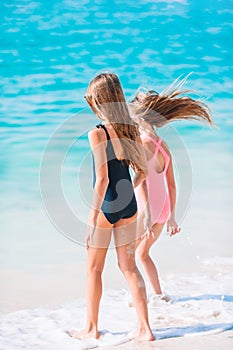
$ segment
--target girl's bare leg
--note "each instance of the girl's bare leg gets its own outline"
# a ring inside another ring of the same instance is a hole
[[[130,288],[136,309],[138,320],[138,329],[133,336],[139,340],[155,340],[149,324],[148,317],[147,299],[145,285],[144,281],[136,265],[135,260],[135,240],[129,241],[129,236],[136,237],[136,224],[135,219],[129,218],[131,219],[123,219],[118,222],[114,227],[114,232],[118,262],[119,267],[126,279]],[[120,237],[128,237],[128,243],[122,244]]]
[[[86,329],[79,331],[72,330],[67,332],[71,337],[78,338],[99,338],[98,325],[98,321],[99,307],[100,301],[102,294],[102,272],[104,267],[105,259],[109,243],[111,238],[112,226],[106,219],[102,213],[100,213],[98,219],[97,226],[95,231],[93,240],[92,245],[88,248],[87,257],[87,283],[86,281],[87,314]]]
[[[160,235],[162,231],[164,224],[154,224],[152,228],[152,229],[154,233],[154,237],[151,236],[148,240],[145,236],[141,240],[140,237],[137,241],[137,247],[136,252],[139,259],[142,265],[148,280],[149,280],[151,286],[154,293],[157,294],[162,294],[162,292],[158,276],[158,272],[156,267],[152,259],[149,254],[150,249],[152,245],[156,242]]]

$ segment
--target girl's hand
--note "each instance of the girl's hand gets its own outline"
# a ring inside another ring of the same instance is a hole
[[[85,239],[86,248],[88,249],[90,245],[93,241],[94,231],[95,233],[95,227],[93,226],[89,226],[88,228],[88,232]]]
[[[173,217],[170,217],[167,222],[167,232],[170,232],[170,237],[174,236],[175,234],[180,232],[181,229]]]
[[[145,234],[143,236],[144,238],[145,236],[148,240],[151,236],[154,237],[154,233],[151,228],[152,226],[150,212],[149,212],[146,210],[143,222],[144,226]]]
[[[87,233],[85,240],[87,250],[88,249],[90,244],[93,242],[93,238],[95,230],[97,224],[97,220],[98,214],[97,215],[95,211],[92,212],[91,210],[89,217],[88,216]]]

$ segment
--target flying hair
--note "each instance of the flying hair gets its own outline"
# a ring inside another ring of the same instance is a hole
[[[146,121],[151,125],[159,128],[168,123],[178,120],[196,120],[205,122],[213,126],[215,125],[212,119],[211,112],[208,106],[200,100],[192,98],[188,95],[195,92],[193,90],[183,89],[181,88],[186,82],[189,75],[182,79],[178,78],[166,89],[160,93],[153,90],[147,90],[146,92],[138,91],[134,99],[130,103],[130,109],[133,115]]]
[[[122,145],[124,152],[124,161],[127,165],[132,167],[136,171],[146,174],[147,171],[144,159],[143,149],[140,140],[138,126],[132,119],[130,116],[127,104],[125,98],[118,76],[112,73],[101,73],[94,78],[89,85],[85,97],[87,102],[97,117],[103,121],[111,124],[117,135]]]

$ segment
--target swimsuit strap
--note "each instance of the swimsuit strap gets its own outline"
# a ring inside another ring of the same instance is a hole
[[[96,125],[97,128],[103,128],[106,134],[107,140],[110,140],[110,137],[106,127],[104,126],[106,125],[100,124]]]
[[[107,129],[104,124],[99,124],[95,126],[99,129],[100,128],[104,129],[107,139],[107,144],[108,152],[110,152],[110,158],[113,159],[117,158],[116,155],[111,139]],[[109,146],[110,148],[110,149],[108,148]]]
[[[155,145],[156,147],[154,153],[155,158],[157,156],[159,151],[163,154],[165,161],[165,166],[164,171],[166,171],[168,167],[170,159],[169,155],[167,153],[162,146],[162,140],[161,138],[157,139],[159,140],[157,141],[153,138],[148,135],[146,135],[146,138],[150,139]]]
[[[145,138],[149,139],[150,140],[154,143],[156,147],[155,146],[154,156],[156,157],[158,153],[159,149],[163,148],[162,147],[161,144],[161,140],[162,141],[160,137],[157,142],[155,139],[148,135],[147,134]]]
[[[160,146],[162,142],[162,139],[160,137],[157,142]]]
[[[160,137],[157,143],[158,147],[158,148],[163,155],[165,160],[165,170],[167,169],[169,164],[170,158],[170,157],[165,150],[162,145],[162,140]]]

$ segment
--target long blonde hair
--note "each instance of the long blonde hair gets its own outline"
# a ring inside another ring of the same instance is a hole
[[[130,103],[130,108],[135,116],[143,119],[151,125],[159,128],[170,122],[183,119],[188,120],[188,119],[204,121],[213,126],[216,124],[212,121],[211,112],[208,106],[204,102],[191,98],[187,94],[194,92],[191,90],[182,90],[181,87],[187,79],[180,80],[176,79],[174,83],[169,86],[165,91],[159,94],[156,91],[150,90],[146,92],[138,92],[136,96]]]
[[[121,142],[124,151],[125,163],[130,166],[136,171],[146,173],[146,168],[143,156],[142,147],[140,144],[139,130],[137,124],[131,119],[128,108],[120,82],[118,76],[112,73],[101,73],[92,80],[89,85],[85,97],[87,102],[98,118],[111,124]]]

